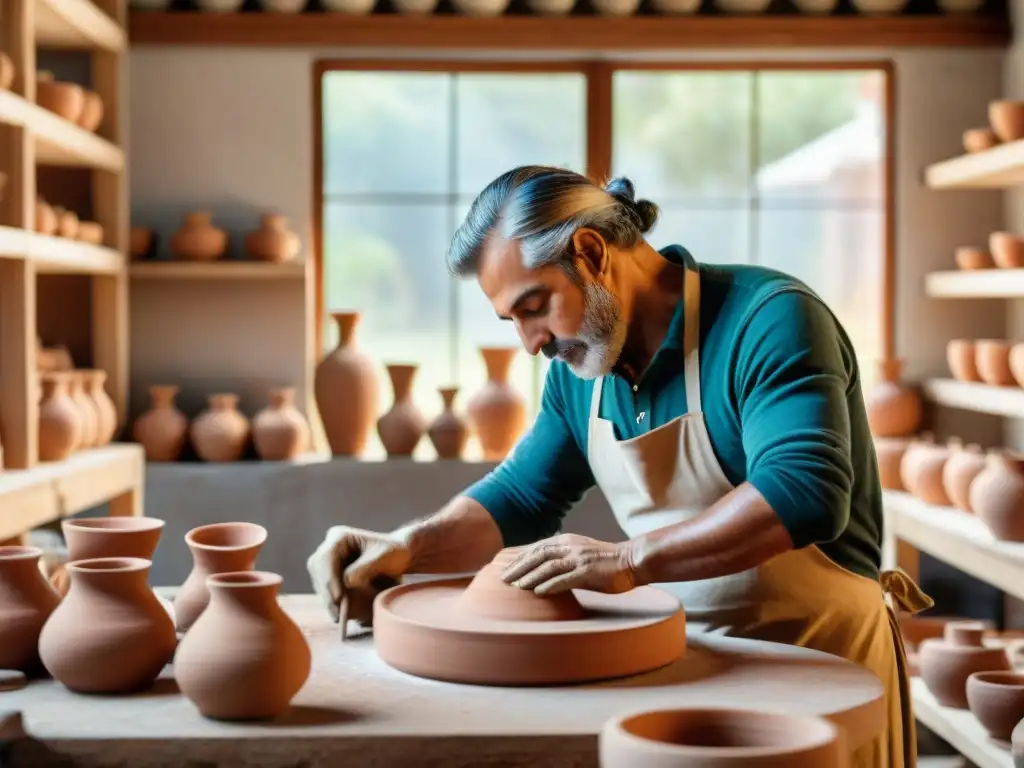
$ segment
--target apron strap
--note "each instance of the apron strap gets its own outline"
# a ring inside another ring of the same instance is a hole
[[[883,571],[880,575],[880,584],[884,594],[891,596],[892,601],[899,610],[913,615],[930,608],[934,606],[934,601],[926,594],[922,590],[908,574],[898,567],[896,570]]]
[[[700,277],[697,265],[687,265],[685,274],[684,293],[684,369],[687,410],[690,414],[702,412],[700,382],[699,345],[700,331]]]

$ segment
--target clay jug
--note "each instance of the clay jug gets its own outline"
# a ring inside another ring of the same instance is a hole
[[[27,674],[37,673],[41,671],[38,649],[38,640],[44,624],[60,602],[60,596],[47,582],[39,567],[42,550],[34,547],[20,546],[0,546],[0,669],[19,670]]]
[[[60,461],[68,457],[82,440],[82,421],[79,408],[71,398],[68,389],[69,377],[67,373],[52,372],[42,375],[42,399],[39,412],[39,461]]]
[[[83,372],[79,370],[69,372],[68,387],[69,395],[78,410],[82,429],[79,443],[75,449],[80,450],[96,447],[99,435],[100,417],[96,405],[88,396],[85,389]]]
[[[944,445],[936,445],[933,450],[922,453],[916,467],[915,496],[925,503],[937,506],[950,506],[952,502],[946,493],[943,481],[943,474],[944,468],[953,451],[962,449],[962,442],[956,438],[952,438]]]
[[[300,629],[278,604],[277,597],[282,581],[281,575],[264,572],[250,571],[211,575],[207,580],[210,597],[209,605],[182,640],[175,657],[175,677],[183,694],[193,702],[204,716],[220,720],[247,720],[270,719],[282,714],[305,683],[311,670],[311,651]]]
[[[900,468],[900,476],[902,485],[907,492],[916,495],[919,466],[929,453],[937,448],[931,432],[924,432],[912,441],[904,455]]]
[[[488,461],[500,461],[508,454],[522,433],[526,423],[526,400],[509,385],[508,376],[518,348],[499,348],[485,347],[480,350],[485,362],[488,380],[482,389],[472,396],[467,405],[468,415],[481,446],[484,459]]]
[[[293,459],[309,449],[310,437],[309,426],[301,412],[295,406],[295,388],[276,388],[269,392],[269,405],[254,417],[252,430],[256,453],[265,461],[283,461]]]
[[[947,363],[954,378],[958,380],[972,382],[980,382],[981,380],[977,370],[975,345],[973,340],[961,339],[954,339],[947,342],[946,355]]]
[[[207,211],[188,212],[184,217],[182,227],[171,236],[169,243],[173,255],[178,259],[193,261],[208,261],[220,259],[225,255],[228,239],[226,232],[212,225],[212,213]]]
[[[394,364],[386,366],[391,381],[395,400],[390,410],[378,420],[378,431],[388,456],[411,456],[426,429],[425,419],[415,404],[412,397],[412,387],[418,366],[409,364]]]
[[[881,487],[888,490],[900,491],[905,490],[900,477],[900,467],[904,456],[913,441],[907,438],[875,438],[874,442]]]
[[[872,434],[877,437],[902,437],[914,434],[920,426],[923,416],[923,408],[920,395],[916,389],[901,384],[900,379],[903,367],[903,360],[894,359],[877,362],[879,382],[866,394],[865,399],[869,424]]]
[[[1010,742],[1015,726],[1024,718],[1024,675],[1014,672],[995,671],[974,673],[968,678],[966,686],[967,701],[970,710],[992,738],[1004,742]]]
[[[261,224],[259,229],[248,234],[245,239],[245,246],[248,253],[257,260],[279,263],[291,261],[295,259],[301,249],[301,241],[297,234],[289,229],[288,222],[284,216],[275,214],[264,214],[261,218]]]
[[[469,434],[468,425],[464,419],[454,412],[453,404],[458,391],[456,387],[438,389],[443,401],[444,410],[433,422],[428,430],[428,435],[435,448],[439,459],[461,459]]]
[[[175,407],[175,398],[179,390],[177,386],[170,385],[158,386],[154,385],[149,388],[151,404],[149,410],[138,417],[133,426],[133,439],[144,447],[147,462],[173,462],[179,458],[187,436],[189,424],[187,417]]]
[[[538,595],[534,591],[520,588],[502,581],[501,575],[525,548],[519,547],[502,549],[489,564],[480,569],[458,600],[458,611],[494,620],[522,621],[556,621],[579,620],[586,616],[585,610],[572,591],[564,592],[549,596]]]
[[[191,441],[199,457],[208,462],[233,462],[241,459],[247,446],[250,434],[249,420],[237,408],[239,397],[234,394],[221,393],[208,396],[209,407],[192,422],[189,433]]]
[[[986,627],[983,623],[971,621],[960,622],[954,621],[945,625],[943,639],[927,639],[921,642],[918,653],[921,678],[940,705],[962,709],[968,708],[966,689],[967,678],[975,672],[990,671],[1009,671],[1011,667],[1005,648],[988,648],[982,642]]]
[[[267,537],[267,530],[259,525],[245,522],[214,523],[192,529],[184,537],[193,557],[193,569],[175,597],[174,608],[178,630],[185,633],[204,610],[209,601],[209,592],[206,585],[207,577],[214,574],[253,570],[258,555]]]
[[[116,407],[104,387],[107,376],[106,372],[102,370],[82,371],[85,388],[85,394],[92,402],[98,418],[98,429],[97,446],[104,446],[110,443],[117,432],[118,420]]]
[[[953,506],[964,511],[970,512],[969,489],[975,478],[985,467],[986,459],[984,451],[976,444],[971,444],[952,452],[943,469],[942,476],[942,481],[945,491]]]
[[[1015,384],[1010,365],[1010,353],[1012,344],[1003,340],[982,339],[975,342],[976,367],[980,378],[984,383],[994,386],[1011,386]]]
[[[370,358],[358,350],[355,335],[360,317],[356,312],[331,314],[339,330],[339,345],[321,360],[315,372],[315,400],[333,456],[357,456],[363,453],[379,413],[380,382],[375,366]]]
[[[67,548],[67,561],[86,560],[102,558],[133,558],[151,560],[165,523],[158,518],[126,516],[108,516],[104,517],[64,519],[61,524]],[[55,570],[50,579],[52,584],[62,595],[66,594],[70,585],[70,578],[66,568],[62,565]]]
[[[48,620],[41,633],[39,644],[40,655],[46,668],[54,678],[71,690],[82,693],[127,693],[140,691],[150,686],[173,655],[177,642],[174,623],[148,584],[150,561],[137,558],[101,558],[67,563],[71,584],[67,595]]]
[[[988,527],[999,541],[1024,542],[1024,455],[1001,450],[989,452],[985,466],[971,484],[969,491],[969,506]]]

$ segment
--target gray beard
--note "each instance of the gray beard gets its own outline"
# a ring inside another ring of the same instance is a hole
[[[613,295],[601,285],[589,284],[584,289],[584,318],[578,337],[585,346],[584,358],[578,363],[568,363],[570,369],[579,378],[587,380],[610,374],[619,358],[625,343],[627,332],[626,325],[622,318],[620,309]]]

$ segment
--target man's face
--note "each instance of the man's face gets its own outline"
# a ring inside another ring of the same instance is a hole
[[[500,317],[514,322],[524,346],[532,356],[542,351],[549,358],[563,360],[578,377],[588,379],[609,373],[621,354],[626,332],[617,301],[588,259],[578,259],[576,265],[580,276],[577,282],[560,265],[531,269],[524,266],[518,242],[492,238],[484,250],[478,275],[479,283]]]

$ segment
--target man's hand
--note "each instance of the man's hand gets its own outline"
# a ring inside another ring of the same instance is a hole
[[[549,595],[561,593],[571,589],[585,589],[610,594],[626,592],[639,585],[631,559],[630,542],[608,543],[573,534],[563,534],[542,541],[525,550],[501,575],[504,581],[524,589],[530,589],[539,595]]]

